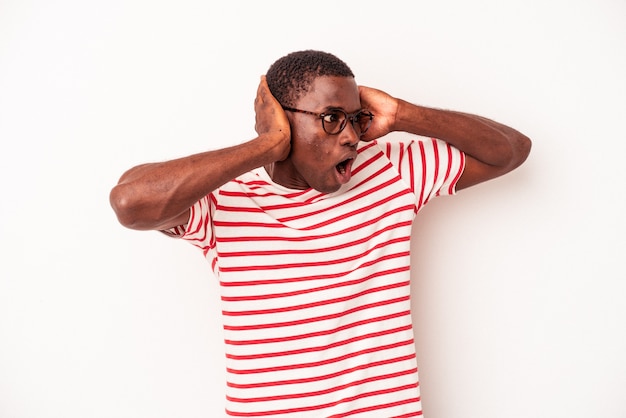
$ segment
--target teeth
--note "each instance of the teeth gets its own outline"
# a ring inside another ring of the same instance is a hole
[[[342,162],[336,166],[337,171],[342,175],[346,173],[346,169],[348,165],[349,161],[349,159]]]

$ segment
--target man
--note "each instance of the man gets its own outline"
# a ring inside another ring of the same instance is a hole
[[[530,140],[514,129],[478,116],[417,106],[372,88],[358,86],[348,65],[329,53],[309,50],[291,53],[275,62],[261,80],[255,102],[257,137],[243,144],[160,163],[141,165],[126,172],[111,192],[111,203],[122,225],[139,230],[158,230],[187,240],[202,249],[220,283],[227,362],[227,414],[231,416],[362,417],[421,416],[421,406],[409,300],[411,226],[415,215],[433,196],[446,195],[509,172],[521,164],[530,152]],[[409,133],[406,141],[386,140],[382,137],[395,130]]]

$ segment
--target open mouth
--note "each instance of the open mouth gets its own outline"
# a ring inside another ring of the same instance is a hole
[[[348,171],[353,160],[354,159],[350,158],[343,161],[336,165],[336,169],[340,174],[345,175],[347,171]]]

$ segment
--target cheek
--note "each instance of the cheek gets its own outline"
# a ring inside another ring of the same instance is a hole
[[[311,151],[312,155],[316,158],[316,160],[321,162],[325,160],[325,158],[329,153],[320,141],[314,141],[310,146]]]
[[[327,143],[326,145],[322,138],[313,138],[305,140],[303,139],[296,142],[292,145],[300,163],[308,165],[320,165],[329,160],[331,153]]]
[[[304,156],[308,161],[308,165],[314,170],[314,174],[324,175],[329,165],[329,161],[331,161],[331,153],[328,147],[318,143],[310,146],[308,154]]]

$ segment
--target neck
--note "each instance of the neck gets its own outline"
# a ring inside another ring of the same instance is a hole
[[[309,186],[300,182],[294,180],[297,176],[290,167],[288,160],[284,160],[265,165],[264,168],[273,182],[289,189],[304,190],[310,187]]]

